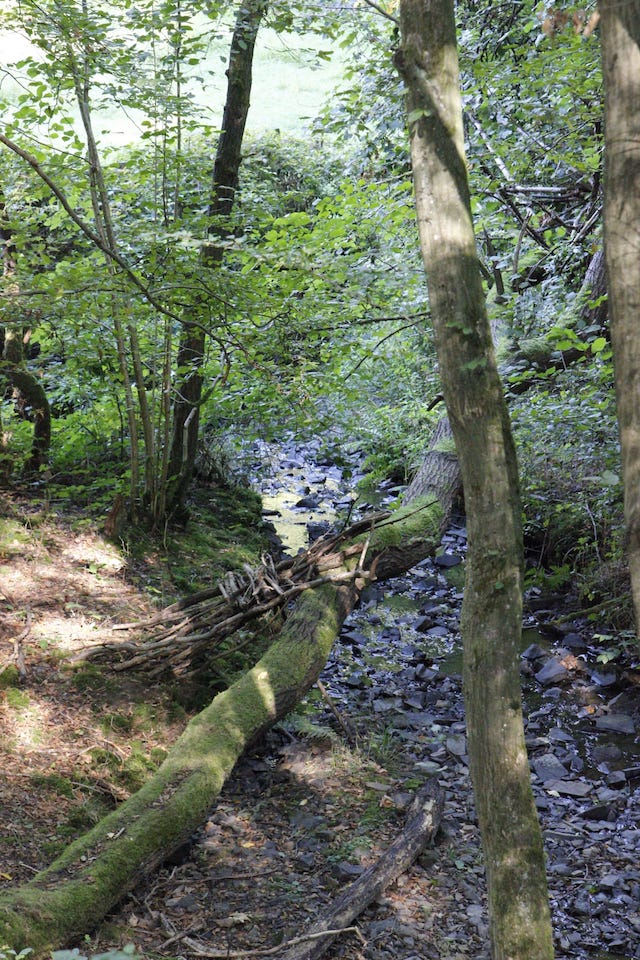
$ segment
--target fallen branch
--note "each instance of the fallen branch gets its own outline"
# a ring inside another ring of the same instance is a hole
[[[444,789],[432,779],[418,793],[409,807],[406,824],[401,834],[376,862],[342,892],[311,927],[306,936],[307,940],[316,935],[323,938],[301,947],[296,945],[278,954],[278,960],[318,960],[340,933],[346,930],[353,921],[387,886],[408,869],[424,848],[435,836],[440,826],[444,804]]]
[[[358,933],[357,927],[345,927],[345,928],[327,930],[315,933],[310,933],[293,938],[286,943],[269,948],[259,948],[242,951],[233,951],[209,949],[188,937],[184,937],[184,942],[193,952],[196,956],[224,960],[224,958],[243,958],[273,956],[281,952],[283,947],[292,947],[313,940],[330,937],[334,938],[341,934],[351,932]]]
[[[358,589],[382,572],[387,577],[399,567],[405,569],[434,549],[432,536],[420,539],[417,553],[404,563],[406,548],[392,529],[397,525],[420,528],[421,512],[429,516],[438,505],[432,498],[427,498],[395,514],[384,511],[369,515],[339,533],[320,538],[304,553],[275,565],[267,555],[259,567],[229,574],[214,586],[170,606],[145,622],[116,625],[117,630],[139,629],[145,632],[144,638],[104,644],[84,649],[74,658],[74,662],[88,660],[106,662],[116,673],[134,668],[152,678],[170,674],[183,677],[196,672],[204,656],[208,663],[227,653],[215,654],[214,650],[241,628],[267,614],[284,609],[303,592],[327,584],[358,581]]]

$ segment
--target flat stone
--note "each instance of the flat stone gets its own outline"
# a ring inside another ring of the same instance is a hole
[[[442,626],[434,626],[426,631],[426,635],[432,637],[437,638],[441,638],[449,636],[449,630]]]
[[[302,498],[295,503],[296,508],[314,509],[319,506],[320,501],[319,497],[315,495],[309,495]]]
[[[568,771],[562,763],[551,753],[546,753],[539,757],[533,759],[533,767],[538,777],[544,782],[562,780],[566,777]]]
[[[462,757],[466,756],[467,750],[466,737],[463,735],[457,735],[455,736],[451,736],[446,739],[446,748],[451,754],[458,757]]]
[[[597,821],[608,820],[613,808],[610,803],[601,803],[583,810],[579,815],[580,817],[589,820],[593,820]]]
[[[532,643],[525,649],[521,655],[522,658],[531,661],[544,658],[546,654],[544,650],[536,643]]]
[[[546,686],[568,678],[569,672],[566,668],[559,660],[551,659],[535,674],[535,678],[541,685]]]
[[[593,671],[590,676],[592,682],[601,687],[607,687],[616,684],[618,680],[618,676],[615,671],[605,672],[597,671]]]
[[[448,553],[444,553],[435,557],[433,561],[434,565],[444,569],[459,565],[462,561],[462,557],[456,554]]]
[[[597,763],[605,763],[617,761],[621,758],[622,752],[618,746],[614,744],[598,744],[593,749],[592,754],[593,760]]]
[[[343,861],[334,865],[333,873],[336,878],[341,881],[351,881],[361,875],[365,868],[360,864],[351,863],[347,861]]]
[[[568,743],[574,741],[574,737],[569,733],[558,727],[549,728],[548,735],[550,740],[556,742],[563,742]]]
[[[624,714],[610,714],[596,718],[595,723],[596,729],[623,734],[635,734],[635,725],[632,718],[628,715]]]
[[[564,796],[570,796],[580,798],[588,796],[593,791],[593,785],[584,781],[558,779],[545,782],[545,788],[549,791],[553,791]]]
[[[565,635],[562,640],[563,646],[575,653],[581,653],[586,651],[587,646],[582,636],[575,632],[570,632]]]

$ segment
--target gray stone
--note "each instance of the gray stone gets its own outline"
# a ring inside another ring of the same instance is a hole
[[[451,736],[446,739],[446,749],[453,755],[461,758],[466,756],[467,751],[466,736],[462,735]]]
[[[581,798],[587,796],[591,793],[593,786],[585,781],[567,780],[554,780],[545,782],[545,788],[550,791],[554,791],[563,796],[569,796]]]
[[[635,725],[632,718],[628,715],[624,714],[610,714],[596,718],[596,729],[623,734],[635,734]]]
[[[535,772],[540,779],[544,782],[555,780],[561,780],[565,778],[568,772],[564,765],[551,753],[546,753],[539,757],[533,759],[533,765]]]
[[[551,685],[565,679],[569,676],[569,671],[562,664],[559,660],[551,659],[535,674],[535,679],[543,686]]]

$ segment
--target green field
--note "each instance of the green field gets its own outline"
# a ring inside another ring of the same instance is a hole
[[[314,36],[291,34],[281,36],[265,27],[259,34],[254,61],[254,73],[248,131],[258,133],[278,128],[284,132],[300,133],[308,122],[315,117],[341,75],[343,62],[340,53],[334,54],[329,62],[316,56],[318,50],[328,50],[328,42]],[[226,71],[231,31],[231,27],[222,31],[218,29],[201,64],[193,68],[186,89],[193,97],[197,114],[206,125],[220,125],[226,90]],[[20,71],[13,70],[10,64],[30,56],[41,57],[24,38],[14,33],[0,32],[0,97],[12,103],[24,88],[20,81]],[[95,112],[95,127],[100,134],[103,145],[118,145],[134,142],[140,136],[143,113],[116,107]],[[44,126],[39,134],[47,140],[47,130]]]

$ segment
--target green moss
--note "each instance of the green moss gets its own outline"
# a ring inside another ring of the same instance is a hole
[[[21,523],[12,518],[0,518],[0,556],[7,557],[22,555],[25,546],[31,542],[32,538],[30,531]]]
[[[109,712],[100,717],[100,726],[104,733],[108,735],[114,731],[121,733],[129,733],[133,728],[133,718],[128,715],[120,713]]]
[[[404,545],[414,539],[426,539],[438,537],[443,515],[441,507],[432,496],[424,496],[418,498],[394,511],[391,518],[375,529],[371,542],[373,547],[377,550],[387,547]]]
[[[113,680],[105,675],[99,666],[95,664],[87,662],[83,662],[74,672],[73,677],[73,684],[80,690],[106,691],[110,689],[115,689],[115,685]]]
[[[432,448],[433,452],[450,455],[456,457],[456,446],[453,437],[444,437],[436,443]]]
[[[3,669],[0,673],[0,689],[4,689],[16,686],[20,680],[20,675],[17,666],[10,664]]]
[[[48,792],[52,792],[65,797],[71,798],[73,795],[73,787],[70,781],[66,778],[56,774],[50,774],[46,775],[38,774],[34,774],[32,778],[33,784],[45,788]]]
[[[18,711],[25,709],[29,706],[30,702],[29,696],[26,692],[14,687],[8,687],[5,694],[6,702],[10,709]]]

